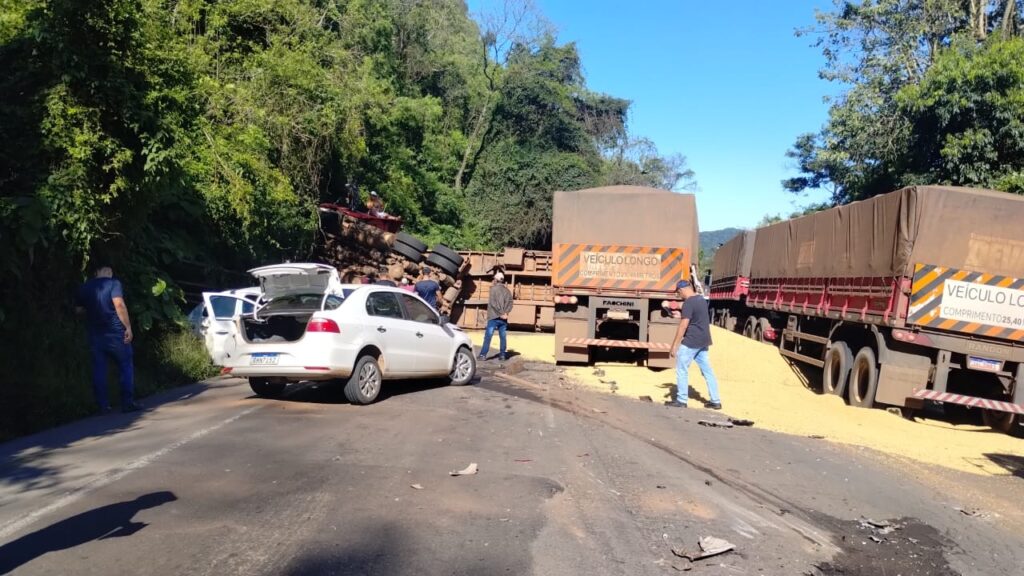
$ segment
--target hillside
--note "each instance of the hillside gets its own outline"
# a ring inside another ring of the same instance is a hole
[[[744,230],[743,229],[731,227],[717,230],[701,232],[699,237],[700,247],[706,257],[712,256],[719,246],[731,239]]]

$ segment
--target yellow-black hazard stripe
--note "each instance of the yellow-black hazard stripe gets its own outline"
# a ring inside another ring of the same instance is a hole
[[[948,319],[939,316],[945,280],[954,280],[1013,289],[1024,289],[1024,280],[1005,276],[980,273],[924,264],[916,264],[908,316],[909,323],[945,330],[955,331],[1000,339],[1019,340],[1024,338],[1024,331],[978,323]]]

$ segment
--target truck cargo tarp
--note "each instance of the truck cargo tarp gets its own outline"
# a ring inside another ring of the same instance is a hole
[[[754,241],[756,236],[756,231],[750,230],[738,234],[719,248],[715,254],[712,266],[712,274],[714,279],[722,279],[740,276],[749,277],[753,258]]]
[[[1024,198],[1003,192],[967,188],[918,186],[912,187],[758,229],[751,270],[752,278],[865,277],[913,276],[913,265],[919,263],[1021,278],[1024,272]]]
[[[691,194],[681,194],[659,189],[636,186],[610,186],[567,192],[556,192],[554,196],[553,215],[553,244],[594,244],[683,248],[696,259],[699,233],[695,197]]]

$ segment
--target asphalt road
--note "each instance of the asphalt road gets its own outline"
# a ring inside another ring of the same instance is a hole
[[[816,439],[780,435],[752,428],[721,429],[698,425],[700,419],[727,415],[675,409],[576,389],[548,367],[510,377],[485,372],[477,386],[458,388],[423,383],[387,385],[384,399],[370,406],[349,406],[339,390],[328,385],[295,387],[279,400],[256,399],[242,380],[213,380],[150,399],[151,410],[139,415],[104,415],[0,446],[0,574],[239,574],[482,574],[673,574],[689,568],[695,574],[903,574],[1010,574],[1024,565],[1023,477],[986,478],[927,467]],[[698,551],[697,540],[709,535],[733,542],[735,551],[690,563],[671,550]],[[479,464],[476,475],[449,476],[471,463]]]

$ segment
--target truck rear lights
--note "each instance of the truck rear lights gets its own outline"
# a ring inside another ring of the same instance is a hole
[[[555,296],[553,300],[555,304],[570,305],[574,305],[578,303],[578,298],[575,296]]]
[[[896,329],[892,331],[893,337],[899,341],[923,345],[931,345],[932,343],[929,337],[925,334],[909,331]]]
[[[340,328],[336,322],[330,319],[320,318],[313,318],[307,323],[306,332],[335,333],[340,334]]]

